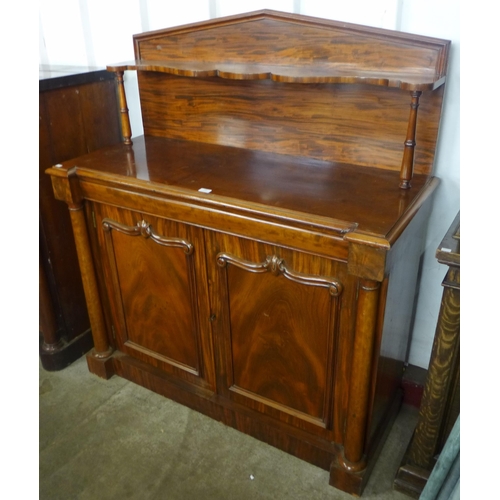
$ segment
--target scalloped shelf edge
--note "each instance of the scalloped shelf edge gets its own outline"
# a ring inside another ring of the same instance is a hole
[[[236,63],[210,63],[159,61],[132,61],[107,66],[107,71],[120,72],[128,70],[158,72],[185,77],[199,78],[218,77],[223,79],[240,80],[263,80],[267,79],[278,82],[287,83],[316,84],[364,84],[396,88],[413,91],[432,91],[444,84],[446,76],[435,78],[435,75],[423,75],[419,73],[377,73],[370,71],[361,71],[357,74],[343,70],[332,68],[312,66],[267,66]]]

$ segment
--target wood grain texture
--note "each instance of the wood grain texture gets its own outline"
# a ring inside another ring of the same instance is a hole
[[[417,119],[418,115],[419,101],[421,95],[421,91],[412,91],[411,96],[410,115],[409,117],[406,138],[404,145],[404,151],[401,168],[400,179],[400,188],[405,189],[409,189],[411,186],[411,180],[413,176],[415,148],[416,144],[415,140],[416,136]]]
[[[136,60],[159,61],[163,60],[266,64],[313,66],[319,62],[323,68],[333,68],[374,70],[398,73],[404,68],[416,75],[424,73],[429,80],[439,81],[445,74],[449,42],[406,34],[309,17],[270,11],[252,13],[142,34],[134,36]]]
[[[119,106],[121,126],[122,131],[123,143],[127,145],[132,145],[131,135],[132,137],[132,132],[131,128],[127,102],[124,85],[124,71],[116,71],[116,79],[117,85]]]
[[[40,94],[39,149],[39,201],[40,253],[41,266],[47,286],[47,306],[53,310],[44,312],[46,317],[54,316],[54,330],[51,334],[46,324],[45,333],[52,337],[45,340],[52,344],[55,337],[62,341],[62,336],[71,341],[90,326],[85,302],[85,298],[80,276],[75,245],[72,233],[71,222],[67,206],[54,198],[50,177],[44,174],[45,169],[56,163],[85,153],[84,138],[81,132],[83,126],[77,94],[73,91],[64,88],[63,91],[52,91]],[[70,117],[72,109],[76,111],[71,122]]]
[[[113,328],[119,349],[172,373],[197,383],[209,385],[213,378],[213,365],[211,361],[211,341],[208,325],[209,316],[203,268],[199,263],[204,254],[204,245],[199,232],[182,224],[144,214],[95,205],[95,218],[102,249],[107,256],[106,271],[108,278],[108,291],[113,304]]]
[[[210,63],[197,61],[157,61],[141,60],[120,63],[115,65],[109,65],[108,70],[121,74],[126,70],[134,70],[144,72],[156,72],[178,76],[196,78],[207,78],[214,77],[232,80],[270,80],[275,82],[309,84],[362,84],[403,89],[422,92],[434,90],[443,84],[443,79],[434,82],[433,73],[427,72],[420,74],[404,73],[404,71],[385,71],[379,68],[373,69],[356,68],[351,65],[334,63],[329,66],[324,64],[304,65],[300,68],[295,65],[281,65],[246,63],[227,63],[219,61]]]
[[[182,249],[171,247],[160,249],[155,248],[155,241],[151,238],[146,238],[136,234],[127,233],[116,227],[111,219],[105,219],[102,224],[109,224],[109,252],[113,255],[123,308],[126,331],[125,342],[130,344],[130,348],[144,349],[173,361],[198,375],[199,371],[198,350],[196,340],[196,316],[191,299],[195,292],[191,289],[194,271],[192,262]],[[143,276],[154,276],[153,280],[145,280]],[[166,336],[164,329],[171,333]]]
[[[70,206],[70,214],[77,251],[78,259],[87,306],[92,329],[92,335],[94,342],[94,356],[103,359],[109,357],[113,350],[108,341],[106,327],[104,319],[95,270],[92,257],[91,246],[87,232],[86,221],[82,205],[78,206]]]
[[[174,382],[160,370],[129,356],[116,352],[113,357],[116,374],[141,385],[215,419],[286,452],[298,457],[327,471],[337,446],[333,443],[326,441],[296,427],[288,426],[269,416],[261,415],[257,419],[254,411],[246,406],[224,398],[216,397],[191,385],[183,385],[178,382]]]
[[[332,328],[327,322],[331,317],[331,297],[323,289],[311,289],[270,275],[254,275],[229,266],[228,286],[230,298],[229,309],[231,313],[231,346],[233,369],[233,384],[231,389],[255,400],[264,404],[275,405],[285,411],[296,411],[311,417],[321,425],[325,420],[325,404],[327,372],[331,355]],[[252,307],[248,309],[248,298],[250,294],[255,298],[252,302]],[[309,337],[304,332],[314,332]]]
[[[214,323],[220,348],[220,357],[224,372],[221,383],[227,397],[290,424],[326,437],[342,433],[344,411],[342,390],[333,393],[338,399],[332,400],[332,387],[340,380],[344,355],[337,351],[338,329],[346,330],[351,324],[349,309],[340,306],[353,300],[351,287],[344,293],[344,279],[350,284],[351,279],[346,274],[345,265],[282,248],[265,245],[244,239],[210,233],[209,260],[215,262],[223,255],[232,255],[214,272],[213,305],[217,319]],[[342,283],[342,292],[337,300],[327,287],[288,279],[282,272],[273,272],[262,265],[268,255],[279,255],[294,274]]]
[[[437,457],[443,447],[460,411],[460,213],[458,213],[443,239],[436,252],[436,259],[449,267],[442,284],[444,288],[436,330],[417,425],[413,436],[399,467],[394,483],[395,488],[417,498],[423,490],[433,468]]]
[[[89,331],[90,325],[80,273],[69,213],[66,205],[55,199],[50,179],[44,172],[50,166],[72,158],[120,141],[120,135],[114,82],[106,71],[85,68],[49,67],[49,77],[45,77],[47,68],[41,72],[39,102],[39,203],[41,284],[45,283],[40,289],[40,315],[43,339],[40,354],[42,364],[46,370],[61,370],[92,347],[92,338]],[[43,346],[53,344],[50,354]]]
[[[408,120],[408,111],[411,100],[410,93],[389,89],[341,84],[308,85],[279,83],[268,81],[238,81],[204,78],[202,86],[198,80],[142,71],[138,73],[145,134],[149,135],[203,142],[346,163],[400,171]],[[431,173],[437,136],[437,121],[442,103],[442,89],[422,96],[418,117],[414,172],[427,174]]]
[[[440,434],[445,407],[443,403],[446,399],[452,381],[455,365],[458,358],[458,338],[460,330],[460,290],[446,287],[443,292],[443,297],[437,329],[429,366],[428,377],[424,389],[421,407],[422,418],[419,418],[415,432],[409,457],[412,464],[428,469],[432,464],[440,443]]]
[[[342,463],[347,470],[358,473],[366,467],[365,447],[366,428],[369,411],[371,367],[375,343],[380,290],[380,283],[372,280],[359,280],[356,318],[356,322],[352,363],[349,401]]]
[[[423,232],[438,181],[431,176],[442,102],[449,42],[293,15],[263,11],[134,36],[137,62],[109,67],[119,73],[130,67],[137,68],[145,134],[131,145],[121,144],[73,159],[50,171],[56,197],[73,206],[86,204],[86,220],[110,343],[116,350],[106,363],[89,357],[89,366],[102,376],[115,372],[330,471],[330,484],[355,495],[361,494],[401,400],[400,381],[408,336]],[[411,189],[399,189],[401,162],[405,179],[411,178]],[[422,92],[417,116],[414,92]]]
[[[65,169],[77,166],[81,188],[96,191],[103,182],[113,182],[120,191],[122,203],[126,203],[124,192],[145,192],[154,184],[157,197],[166,196],[202,206],[208,210],[238,213],[239,216],[269,218],[281,226],[293,220],[293,224],[304,223],[303,229],[314,227],[320,234],[330,233],[340,238],[354,231],[385,238],[409,210],[416,211],[429,192],[435,189],[426,176],[416,175],[413,180],[413,188],[402,195],[397,187],[399,180],[399,172],[359,167],[352,165],[217,145],[145,136],[136,138],[132,147],[118,145],[63,163],[63,169],[51,171],[54,176],[64,175]],[[213,189],[209,194],[199,193],[198,188]]]
[[[402,186],[407,189],[413,168],[416,173],[431,174],[449,49],[447,41],[270,11],[254,13],[142,34],[134,36],[136,62],[118,64],[107,68],[121,75],[125,69],[138,69],[141,104],[146,134],[258,149],[387,169],[402,169]],[[424,93],[419,121],[410,119],[409,129],[405,101],[410,92]],[[407,128],[413,132],[410,140],[405,134]],[[253,116],[257,108],[260,115]]]

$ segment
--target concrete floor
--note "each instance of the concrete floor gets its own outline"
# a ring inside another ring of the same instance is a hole
[[[44,500],[161,500],[288,499],[348,500],[354,497],[329,486],[327,472],[267,445],[187,408],[116,376],[106,382],[89,373],[84,357],[66,369],[56,372],[46,372],[40,366],[39,431],[39,499]],[[403,406],[363,495],[365,500],[409,500],[407,496],[392,490],[392,481],[417,421],[417,409]]]

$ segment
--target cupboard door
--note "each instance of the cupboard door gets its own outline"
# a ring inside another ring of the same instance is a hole
[[[105,267],[107,285],[112,311],[114,333],[118,349],[186,381],[214,389],[214,373],[209,322],[209,310],[204,261],[204,249],[203,234],[199,229],[183,224],[126,210],[105,206],[96,207],[96,224],[99,228],[101,244],[105,254]]]
[[[223,346],[221,354],[223,371],[221,391],[228,398],[293,425],[322,435],[331,430],[334,411],[334,388],[336,349],[343,286],[341,280],[346,273],[344,264],[286,249],[226,235],[214,235],[210,258],[218,269],[216,273],[217,292],[220,296],[219,340]]]

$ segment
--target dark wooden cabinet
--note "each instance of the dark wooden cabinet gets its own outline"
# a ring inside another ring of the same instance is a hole
[[[107,68],[117,75],[124,141],[48,169],[56,198],[68,203],[83,278],[95,347],[87,357],[90,371],[102,377],[123,376],[329,471],[332,486],[360,495],[401,400],[401,382],[411,324],[419,264],[431,201],[439,181],[432,174],[450,42],[272,11],[261,11],[133,36],[136,60]],[[125,70],[137,70],[145,136],[131,138],[123,80]]]
[[[422,492],[460,412],[460,214],[457,214],[436,252],[436,259],[449,267],[443,282],[443,293],[428,371],[416,429],[397,472],[394,484],[396,489],[416,498],[418,498]]]
[[[40,237],[39,285],[40,307],[40,356],[43,367],[48,370],[60,370],[92,348],[93,344],[82,282],[79,270],[69,214],[66,205],[54,198],[50,180],[44,171],[51,166],[105,146],[121,142],[121,136],[116,89],[113,75],[103,69],[60,66],[41,66],[39,84],[39,207]]]

